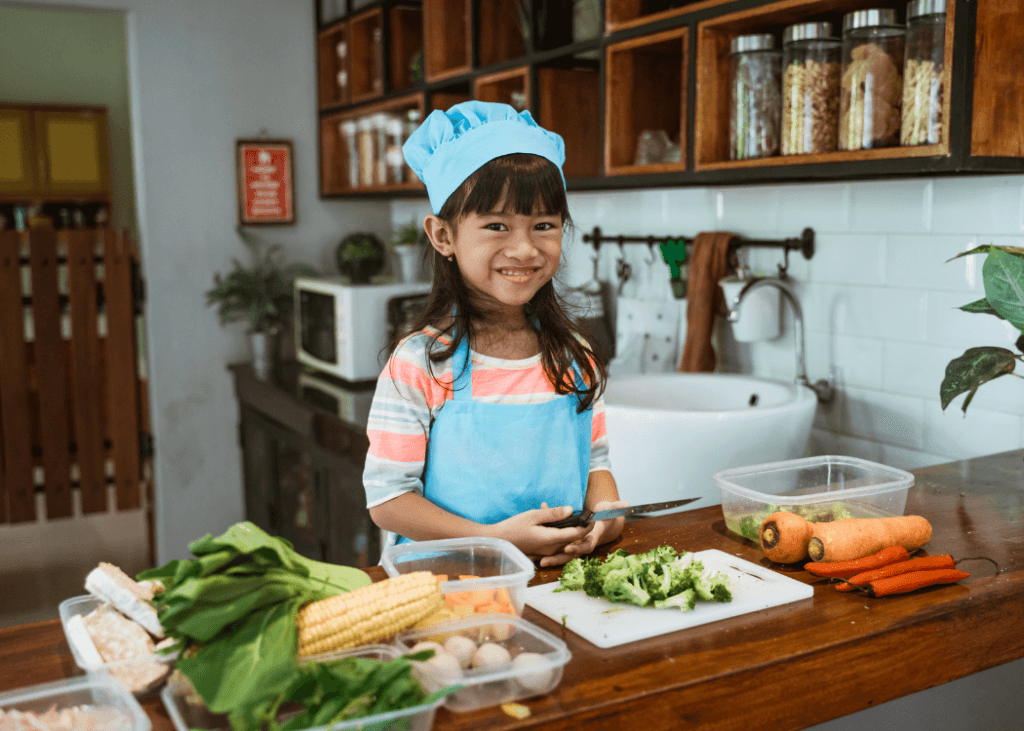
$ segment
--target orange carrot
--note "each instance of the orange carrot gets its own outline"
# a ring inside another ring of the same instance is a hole
[[[953,569],[938,569],[936,570],[916,571],[892,577],[880,579],[870,582],[868,591],[871,596],[876,597],[909,592],[925,587],[937,584],[954,583],[970,576],[969,573]]]
[[[808,544],[808,552],[813,562],[832,562],[853,560],[873,554],[888,546],[902,546],[910,552],[919,548],[930,540],[932,531],[930,523],[924,517],[911,515],[895,517],[860,519],[850,519],[813,524],[813,532]]]
[[[859,573],[902,561],[906,561],[909,557],[908,551],[901,546],[889,546],[874,554],[849,561],[825,562],[821,563],[811,562],[805,564],[804,568],[815,576],[834,578],[847,578]]]
[[[891,563],[886,566],[854,575],[836,585],[837,591],[853,591],[857,585],[868,584],[879,579],[889,578],[916,571],[943,569],[955,569],[955,563],[952,557],[948,555],[941,556],[922,557]]]
[[[448,581],[448,576],[445,574],[438,574],[434,576],[436,578],[438,582],[444,582]]]
[[[796,514],[784,511],[778,511],[768,516],[762,523],[760,530],[760,543],[762,550],[769,559],[778,563],[790,563],[803,560],[807,555],[808,542],[811,537],[814,525]]]

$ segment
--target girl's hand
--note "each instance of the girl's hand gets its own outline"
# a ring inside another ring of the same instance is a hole
[[[511,517],[494,525],[495,535],[511,542],[533,560],[549,560],[557,555],[564,555],[563,549],[567,544],[584,539],[592,526],[581,527],[553,528],[542,525],[569,517],[573,511],[571,506],[565,506],[550,508],[542,502],[542,508],[529,510]],[[541,563],[548,566],[559,565],[569,560],[570,556],[557,563]]]
[[[561,552],[541,558],[540,567],[546,567],[562,565],[574,558],[592,553],[597,547],[614,539],[620,535],[625,523],[624,516],[612,519],[593,522],[584,529],[588,532],[582,539],[565,545]],[[593,508],[594,512],[629,507],[629,503],[625,501],[606,501],[599,501]]]

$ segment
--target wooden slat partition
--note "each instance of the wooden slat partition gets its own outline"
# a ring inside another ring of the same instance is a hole
[[[57,239],[55,230],[43,228],[34,231],[30,239],[29,253],[32,288],[32,307],[34,330],[35,385],[39,404],[40,442],[48,518],[70,517],[72,513],[66,378],[61,326],[62,311],[58,289]]]
[[[71,344],[72,375],[71,388],[74,404],[73,419],[82,513],[100,512],[106,510],[107,500],[101,402],[99,398],[101,378],[97,322],[98,317],[94,255],[96,246],[96,237],[92,231],[69,231],[64,238],[66,244],[72,339]]]
[[[138,398],[131,277],[131,240],[121,231],[106,230],[104,244],[104,261],[107,327],[106,360],[107,384],[107,430],[112,442],[112,456],[114,464],[117,509],[122,510],[138,508],[140,504],[139,480],[140,476]]]
[[[0,420],[3,426],[4,481],[0,486],[0,514],[6,522],[23,522],[35,519],[32,447],[29,427],[28,386],[20,262],[20,236],[14,231],[0,231],[0,411]]]
[[[138,255],[133,240],[125,232],[106,229],[56,232],[49,228],[33,228],[26,232],[0,231],[0,523],[36,520],[37,469],[41,471],[47,519],[73,516],[73,475],[76,467],[83,514],[108,511],[108,463],[113,464],[117,509],[136,509],[142,504],[142,471],[139,445],[142,389],[137,364],[132,266]],[[27,319],[25,305],[31,306],[31,317]],[[102,276],[97,275],[98,264],[102,264]],[[100,328],[105,315],[106,333]]]

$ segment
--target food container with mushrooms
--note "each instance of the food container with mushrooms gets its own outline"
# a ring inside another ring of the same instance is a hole
[[[417,664],[414,673],[428,693],[454,684],[465,687],[446,697],[444,706],[459,713],[550,693],[560,682],[565,664],[571,659],[571,653],[561,640],[518,616],[497,614],[473,616],[423,629],[402,631],[395,637],[395,645],[403,655],[432,648],[436,654],[428,660]]]
[[[0,694],[0,728],[17,731],[64,731],[71,729],[78,731],[149,731],[152,723],[137,701],[120,682],[104,674],[91,674],[33,686]]]
[[[782,52],[775,48],[775,37],[769,34],[740,35],[731,40],[730,159],[735,160],[770,156],[779,154],[782,105],[781,90]]]
[[[943,103],[944,99],[943,78],[945,39],[946,0],[912,0],[907,7],[906,56],[902,105],[901,145],[937,144],[942,140],[943,128]]]
[[[785,29],[783,48],[783,86],[782,137],[781,150],[783,155],[795,155],[828,152],[837,150],[842,49],[840,39],[833,37],[831,24],[826,22],[793,24]]]
[[[839,133],[839,147],[843,150],[866,149],[899,145],[900,134],[905,34],[905,29],[897,23],[895,9],[871,9],[852,12],[845,15],[843,22],[843,60]]]

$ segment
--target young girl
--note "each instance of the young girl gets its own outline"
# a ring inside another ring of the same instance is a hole
[[[369,449],[363,477],[369,511],[374,523],[392,533],[390,540],[422,540],[470,536],[492,536],[507,539],[543,566],[558,566],[619,536],[624,519],[593,522],[585,527],[556,528],[544,526],[584,507],[596,510],[624,507],[609,469],[602,397],[605,366],[560,307],[551,282],[560,262],[563,228],[571,223],[561,170],[565,151],[561,137],[536,125],[529,112],[518,113],[508,105],[472,101],[432,113],[402,148],[409,164],[426,185],[433,213],[423,223],[433,249],[433,286],[427,306],[409,335],[398,343],[378,381],[368,423]]]

